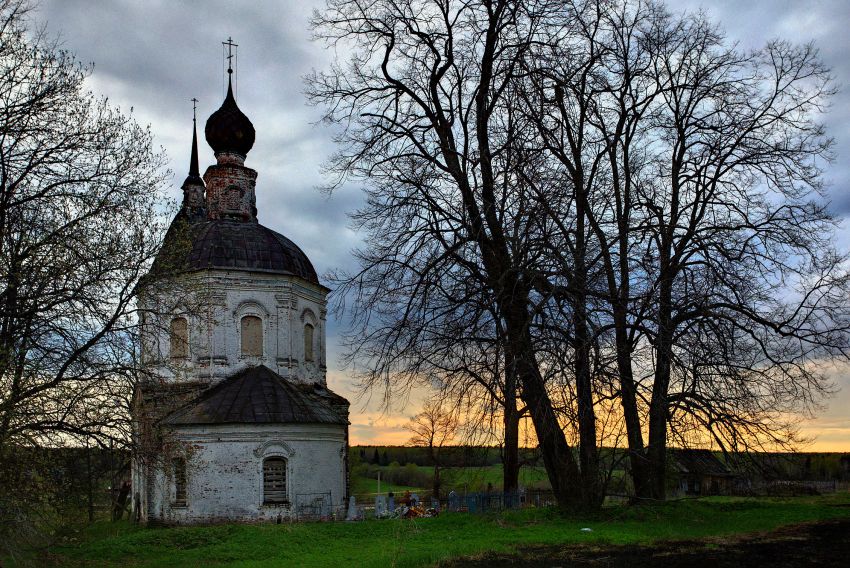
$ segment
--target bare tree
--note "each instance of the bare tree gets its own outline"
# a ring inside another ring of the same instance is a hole
[[[842,266],[846,259],[832,244],[834,222],[824,206],[813,201],[822,189],[821,163],[830,158],[831,141],[817,120],[833,90],[830,76],[811,45],[793,46],[779,40],[749,54],[728,46],[717,28],[700,17],[668,21],[665,36],[655,43],[657,80],[663,87],[663,103],[656,121],[650,122],[660,158],[657,175],[643,186],[639,200],[650,229],[653,249],[646,264],[652,271],[655,370],[649,410],[648,448],[654,497],[663,498],[666,442],[671,403],[689,397],[671,397],[676,354],[691,346],[677,344],[693,330],[711,338],[716,347],[737,347],[720,360],[731,367],[747,365],[749,372],[720,373],[723,382],[734,379],[734,391],[748,391],[747,404],[767,401],[765,409],[785,407],[790,400],[777,393],[796,391],[799,403],[825,392],[825,378],[816,367],[817,359],[848,356],[848,274]],[[757,387],[747,379],[756,377],[767,380]],[[698,397],[690,397],[691,404],[701,406]]]
[[[446,407],[441,399],[431,399],[426,401],[422,411],[411,419],[409,423],[405,426],[412,434],[409,444],[427,449],[429,458],[434,465],[433,484],[433,494],[435,498],[440,499],[441,481],[440,472],[442,464],[441,452],[443,447],[451,443],[457,434],[459,424],[456,413],[450,408]]]
[[[521,6],[505,1],[471,3],[435,2],[378,2],[366,6],[358,2],[334,0],[313,18],[316,35],[331,42],[348,42],[354,56],[346,65],[308,78],[310,99],[328,106],[327,121],[349,125],[341,135],[342,148],[330,167],[342,176],[359,175],[368,178],[375,188],[370,195],[372,229],[378,251],[386,251],[384,267],[394,262],[404,266],[426,246],[435,262],[424,265],[429,271],[441,258],[471,268],[494,298],[507,338],[506,351],[533,421],[549,476],[560,504],[579,506],[585,502],[579,481],[579,468],[560,427],[535,358],[531,334],[531,289],[522,258],[512,254],[513,229],[520,231],[532,210],[510,207],[510,216],[500,216],[501,205],[515,198],[504,137],[509,134],[498,121],[505,92],[518,68],[519,53],[528,47],[537,17],[533,3]],[[371,291],[383,295],[387,290],[380,281]],[[417,274],[407,274],[415,282]]]
[[[834,88],[813,47],[774,42],[750,54],[729,46],[718,28],[700,16],[671,16],[660,3],[574,2],[550,19],[544,40],[528,58],[526,117],[536,125],[542,151],[551,155],[553,174],[528,179],[565,181],[567,190],[542,186],[538,190],[557,229],[549,249],[562,268],[565,284],[543,279],[541,289],[564,297],[573,310],[583,307],[603,349],[612,330],[633,475],[639,496],[664,498],[667,434],[688,424],[726,448],[768,440],[779,443],[787,432],[775,419],[781,413],[803,410],[828,389],[816,360],[847,355],[848,309],[846,259],[831,244],[833,221],[823,205],[815,204],[822,185],[820,163],[830,158],[830,143],[817,119]],[[596,264],[587,264],[576,253],[586,239]],[[635,366],[646,371],[648,380],[635,379]]]
[[[337,63],[329,72],[315,74],[307,79],[310,100],[328,107],[327,122],[346,125],[339,138],[342,150],[333,158],[330,168],[341,177],[358,176],[370,180],[369,201],[357,217],[371,235],[370,251],[362,271],[351,279],[348,290],[357,298],[354,311],[366,338],[372,334],[369,324],[381,310],[380,301],[429,293],[424,284],[439,282],[440,272],[461,268],[490,294],[505,331],[507,360],[533,422],[550,481],[562,506],[596,506],[600,500],[591,487],[583,490],[580,469],[554,411],[536,357],[532,334],[535,305],[528,262],[535,256],[527,248],[526,232],[537,223],[534,209],[520,190],[512,163],[510,121],[506,119],[508,102],[505,97],[519,68],[522,52],[530,46],[547,3],[419,1],[363,3],[346,0],[331,0],[325,11],[314,14],[315,35],[331,43],[344,43],[353,57],[342,66]]]
[[[529,136],[526,151],[544,154],[535,169],[525,174],[551,222],[545,239],[540,243],[550,259],[545,278],[537,279],[537,288],[552,295],[582,330],[575,345],[582,354],[572,365],[579,363],[585,374],[590,367],[590,351],[595,348],[595,384],[585,380],[585,392],[595,392],[595,404],[611,396],[620,398],[632,474],[638,496],[648,496],[648,480],[638,385],[632,364],[644,334],[648,287],[640,269],[646,246],[641,217],[635,212],[635,194],[648,165],[641,128],[659,92],[646,39],[663,10],[656,4],[590,1],[567,3],[549,15],[540,40],[522,63],[527,70],[520,88],[522,104],[518,108],[536,137]],[[610,389],[606,377],[617,377]],[[557,318],[548,327],[558,327]]]
[[[152,149],[151,133],[83,88],[89,72],[28,21],[28,3],[19,0],[5,0],[0,3],[0,247],[0,464],[10,465],[21,447],[60,445],[87,440],[128,439],[128,405],[135,368],[135,340],[134,287],[158,249],[164,228],[161,214],[168,204],[163,195],[164,157]]]
[[[163,156],[153,152],[150,132],[82,89],[88,72],[46,37],[25,27],[23,3],[10,1],[2,6],[0,129],[0,272],[2,312],[0,339],[0,450],[12,443],[46,443],[60,435],[81,436],[102,433],[116,424],[115,399],[124,390],[129,364],[126,347],[135,324],[132,301],[134,286],[157,250],[164,228],[157,210],[167,204],[163,198]]]
[[[334,0],[314,21],[317,36],[352,49],[349,64],[309,78],[312,101],[328,106],[327,121],[344,125],[331,171],[369,180],[367,206],[354,216],[369,237],[359,273],[342,278],[342,293],[353,297],[357,350],[373,371],[365,386],[396,384],[398,368],[412,381],[423,368],[406,360],[428,334],[469,331],[472,346],[503,336],[505,369],[530,412],[553,488],[562,504],[598,505],[601,501],[598,409],[618,398],[638,497],[664,498],[668,434],[693,441],[695,431],[725,448],[792,441],[776,417],[808,408],[829,389],[817,361],[848,354],[848,280],[844,256],[831,243],[834,221],[821,203],[822,162],[831,158],[831,143],[817,120],[834,88],[813,47],[776,42],[749,53],[731,45],[704,16],[672,16],[661,3],[599,0],[531,3],[422,1],[362,3]],[[438,356],[452,361],[448,334],[421,361],[439,369]],[[579,452],[574,457],[564,429],[574,428]]]

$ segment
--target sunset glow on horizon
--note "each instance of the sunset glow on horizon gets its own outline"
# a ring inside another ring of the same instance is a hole
[[[382,410],[375,400],[381,398],[376,394],[368,404],[357,400],[357,395],[346,386],[352,383],[345,378],[345,372],[329,372],[329,386],[343,390],[352,403],[351,410],[350,441],[351,446],[375,446],[408,445],[412,434],[403,427],[420,410],[425,396],[421,393],[411,396],[403,408],[392,408],[389,412]],[[824,411],[813,418],[799,420],[800,434],[812,442],[798,447],[801,452],[850,452],[850,416],[847,409],[850,408],[850,373],[833,378],[838,390],[834,396],[823,401]]]

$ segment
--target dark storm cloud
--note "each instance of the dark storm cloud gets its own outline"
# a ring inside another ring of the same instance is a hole
[[[353,238],[347,227],[345,212],[358,202],[356,190],[343,191],[341,196],[328,198],[314,189],[321,181],[319,166],[333,148],[327,128],[315,125],[319,111],[306,106],[300,78],[312,68],[324,65],[325,51],[309,41],[308,19],[313,7],[310,2],[107,2],[92,0],[49,0],[42,3],[37,15],[81,61],[96,63],[91,87],[124,108],[134,107],[138,120],[150,123],[159,143],[164,146],[171,160],[175,186],[180,184],[186,171],[191,133],[191,97],[200,99],[198,114],[201,137],[205,120],[222,102],[225,82],[221,42],[231,35],[239,46],[237,97],[240,107],[252,119],[257,131],[257,141],[246,163],[259,171],[257,192],[259,215],[263,223],[288,235],[306,251],[320,272],[346,263]],[[201,141],[201,167],[213,163],[212,151]]]
[[[82,60],[96,63],[92,86],[123,107],[133,106],[140,121],[148,122],[170,156],[176,184],[180,183],[188,162],[191,97],[198,97],[200,126],[223,98],[222,41],[231,35],[239,45],[238,102],[257,128],[257,141],[246,163],[259,171],[257,194],[260,219],[266,224],[289,235],[311,256],[320,273],[330,268],[350,265],[349,251],[354,241],[344,214],[361,202],[357,190],[350,187],[329,198],[314,189],[321,182],[320,165],[334,149],[328,128],[315,124],[319,111],[306,105],[301,77],[312,68],[325,65],[328,53],[322,45],[309,42],[308,20],[313,7],[322,5],[320,0],[309,2],[105,2],[101,0],[47,0],[41,4],[37,17],[47,23],[49,32],[60,33],[66,47]],[[847,54],[850,50],[850,11],[843,0],[818,1],[768,0],[741,2],[734,0],[682,0],[668,4],[673,12],[703,9],[713,20],[719,22],[742,48],[754,48],[777,36],[796,42],[815,41],[839,82],[846,84],[850,71]],[[850,95],[845,89],[833,101],[833,109],[826,118],[831,134],[837,138],[837,162],[829,167],[830,197],[837,212],[850,212]],[[212,152],[202,143],[202,162],[213,163]]]

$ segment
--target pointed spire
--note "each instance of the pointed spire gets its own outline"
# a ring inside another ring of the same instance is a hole
[[[195,98],[192,99],[193,105],[193,135],[191,155],[190,161],[189,176],[194,176],[200,178],[198,156],[197,133],[196,107],[198,100]]]
[[[191,220],[200,219],[205,217],[205,184],[199,173],[198,146],[197,141],[197,131],[196,108],[198,100],[193,98],[193,136],[189,170],[187,177],[181,186],[184,194],[183,201],[183,210]]]
[[[198,185],[203,186],[203,181],[200,176],[199,169],[197,136],[197,127],[196,110],[198,100],[195,98],[190,99],[193,104],[193,136],[188,176],[185,180],[182,187],[185,191],[187,185]]]

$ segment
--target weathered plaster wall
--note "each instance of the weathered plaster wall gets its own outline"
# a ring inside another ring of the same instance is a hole
[[[318,495],[330,493],[327,512],[335,512],[345,504],[345,475],[342,456],[345,451],[345,427],[334,425],[285,425],[226,425],[186,427],[175,432],[176,438],[186,447],[187,467],[187,498],[185,507],[174,507],[174,481],[170,471],[156,471],[149,510],[151,519],[172,523],[198,523],[228,520],[256,521],[294,516],[298,505],[310,502]],[[278,456],[287,458],[287,485],[288,505],[264,505],[262,491],[262,465],[264,458]]]
[[[288,380],[326,384],[326,289],[292,276],[254,272],[209,270],[186,277],[178,294],[159,293],[155,298],[142,298],[142,308],[163,316],[147,316],[143,341],[143,361],[151,371],[166,382],[209,381],[212,385],[249,366],[265,365]],[[204,427],[186,427],[168,435],[187,449],[187,506],[174,508],[174,481],[170,468],[171,456],[150,456],[145,463],[134,461],[134,494],[139,492],[140,521],[176,523],[271,520],[295,515],[297,505],[311,499],[308,494],[330,494],[329,512],[342,506],[346,495],[346,426],[317,424],[229,424]],[[289,505],[262,505],[262,460],[270,456],[287,457]],[[248,315],[262,319],[263,349],[261,357],[241,355],[241,318]],[[189,357],[174,360],[169,356],[171,319],[178,316],[187,318],[189,333]],[[304,361],[304,325],[314,325],[313,361]]]
[[[166,307],[170,314],[152,319],[147,327],[147,362],[157,374],[167,380],[192,380],[205,379],[215,382],[247,366],[263,364],[288,379],[326,384],[326,352],[325,337],[326,315],[326,289],[297,278],[272,274],[211,270],[191,276],[191,283],[183,288],[187,299]],[[241,317],[251,315],[261,318],[263,327],[263,356],[247,357],[241,355]],[[189,323],[189,358],[173,360],[169,355],[169,339],[170,317],[185,316]],[[305,361],[304,328],[307,323],[314,326],[313,361]]]

